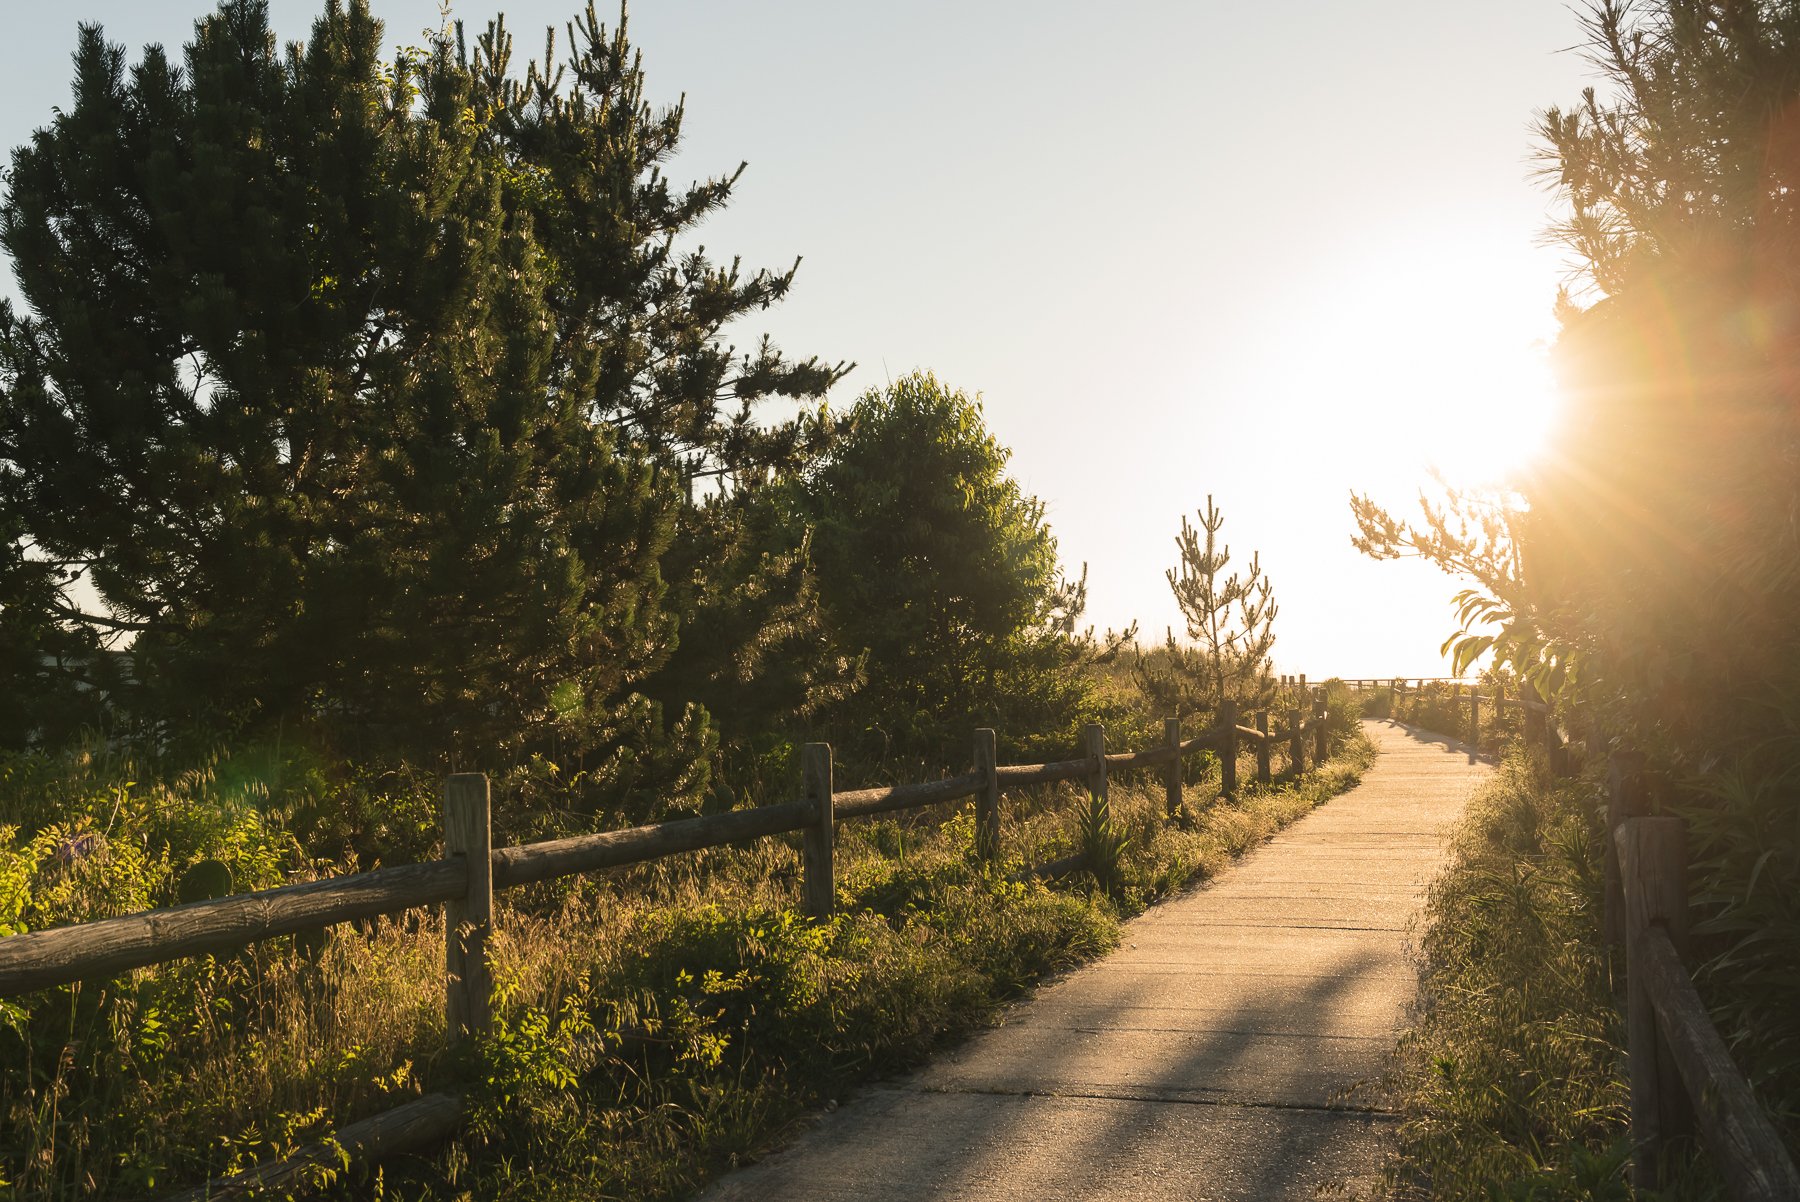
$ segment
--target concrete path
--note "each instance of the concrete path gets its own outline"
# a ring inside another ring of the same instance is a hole
[[[909,1078],[871,1088],[819,1121],[782,1153],[723,1179],[701,1197],[716,1202],[762,1199],[802,1202],[909,1202],[916,1199],[1286,1200],[1366,1186],[1374,1180],[1392,1120],[1375,1086],[1416,993],[1416,974],[1406,956],[1407,929],[1443,859],[1446,830],[1490,767],[1472,761],[1462,746],[1386,723],[1368,723],[1380,755],[1359,786],[1297,822],[1204,888],[1162,905],[1126,925],[1119,951],[1044,988],[1009,1013],[1003,1025],[970,1041]]]

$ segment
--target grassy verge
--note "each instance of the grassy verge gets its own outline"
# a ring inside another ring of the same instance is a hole
[[[278,941],[230,958],[179,963],[44,995],[0,1017],[8,1068],[0,1094],[0,1198],[101,1197],[153,1192],[285,1152],[342,1124],[433,1088],[467,1089],[479,1108],[470,1129],[438,1154],[389,1164],[372,1177],[322,1172],[313,1184],[356,1198],[677,1198],[734,1162],[765,1150],[795,1118],[860,1081],[906,1069],[941,1044],[988,1022],[997,1007],[1037,981],[1109,949],[1121,918],[1196,881],[1358,779],[1374,751],[1357,737],[1318,771],[1221,804],[1197,781],[1178,822],[1163,822],[1161,784],[1125,779],[1114,783],[1111,831],[1084,830],[1085,799],[1065,788],[1008,797],[1005,866],[985,870],[972,858],[973,816],[969,809],[843,827],[839,847],[841,914],[821,924],[797,916],[797,846],[777,840],[663,861],[628,872],[523,891],[501,908],[494,950],[500,997],[496,1035],[470,1054],[444,1048],[440,920],[425,911],[335,932],[304,948]],[[1024,865],[1051,861],[1098,837],[1116,850],[1106,870],[1050,885],[1009,881]]]
[[[1432,887],[1422,940],[1423,1000],[1420,1017],[1401,1043],[1399,1155],[1388,1176],[1389,1196],[1409,1202],[1551,1202],[1565,1199],[1624,1200],[1636,1197],[1626,1180],[1630,1153],[1623,1020],[1615,1003],[1611,961],[1601,939],[1602,862],[1592,780],[1552,780],[1541,762],[1515,748],[1472,803],[1454,839],[1452,865]],[[1657,1198],[1697,1199],[1714,1197],[1701,1162]]]
[[[1423,938],[1424,1002],[1419,1022],[1402,1042],[1403,1124],[1394,1193],[1405,1199],[1464,1199],[1616,1197],[1626,1156],[1625,1091],[1617,1070],[1621,1032],[1599,934],[1599,848],[1581,784],[1554,784],[1522,756],[1513,755],[1473,801],[1455,837],[1453,864],[1432,888]]]

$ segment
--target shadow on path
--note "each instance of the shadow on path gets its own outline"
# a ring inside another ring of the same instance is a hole
[[[1416,994],[1416,973],[1406,958],[1406,929],[1443,857],[1443,839],[1472,788],[1492,770],[1462,743],[1395,723],[1366,722],[1381,755],[1360,785],[1294,824],[1212,882],[1129,923],[1116,953],[1045,988],[1009,1013],[1007,1021],[904,1080],[871,1089],[808,1129],[787,1151],[723,1179],[701,1197],[717,1202],[745,1199],[890,1202],[914,1199],[1167,1199],[1266,1200],[1304,1198],[1335,1185],[1373,1183],[1393,1119],[1376,1084]]]

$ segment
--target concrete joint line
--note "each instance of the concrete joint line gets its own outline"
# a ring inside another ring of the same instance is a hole
[[[916,1091],[923,1094],[1072,1099],[1299,1112],[1352,1116],[1395,1121],[1403,1118],[1397,1111],[1371,1105],[1327,1104],[1236,1098],[1169,1097],[1125,1092],[1055,1091],[993,1087],[921,1087]]]
[[[1295,1031],[1256,1029],[1210,1028],[1152,1026],[1058,1026],[1051,1023],[1040,1023],[1038,1029],[1088,1035],[1098,1035],[1132,1033],[1145,1034],[1158,1033],[1175,1035],[1266,1037],[1371,1042],[1390,1047],[1394,1042],[1397,1032],[1390,1032],[1380,1035],[1356,1035],[1309,1031]]]

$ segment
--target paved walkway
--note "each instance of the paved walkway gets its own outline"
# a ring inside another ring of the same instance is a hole
[[[818,1122],[785,1151],[725,1178],[702,1196],[712,1202],[760,1199],[817,1202],[1008,1199],[1255,1200],[1306,1199],[1323,1190],[1371,1183],[1393,1120],[1374,1086],[1416,994],[1416,974],[1406,957],[1408,928],[1443,857],[1444,837],[1473,787],[1491,771],[1456,744],[1389,724],[1368,722],[1380,756],[1359,786],[1299,821],[1205,887],[1128,923],[1118,952],[1044,988],[1009,1014],[1005,1024],[948,1053],[912,1077],[871,1088]]]

